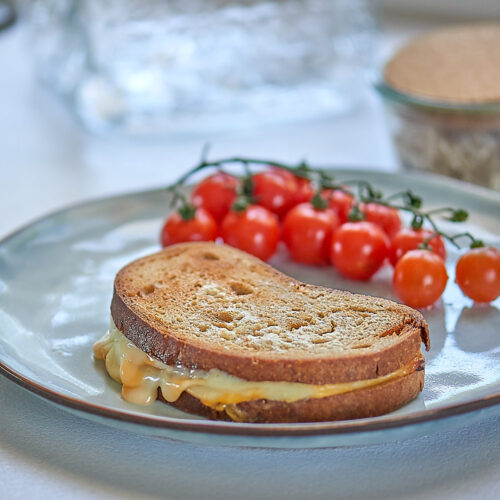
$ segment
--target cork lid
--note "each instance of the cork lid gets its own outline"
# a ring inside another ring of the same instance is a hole
[[[432,31],[411,41],[394,55],[385,68],[384,77],[387,84],[398,91],[420,97],[453,103],[477,103],[500,102],[500,23],[492,24],[481,23],[451,27]]]

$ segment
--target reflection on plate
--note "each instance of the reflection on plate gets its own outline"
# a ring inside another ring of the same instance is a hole
[[[457,254],[449,247],[450,281],[441,303],[425,314],[430,327],[432,348],[427,355],[426,383],[422,394],[410,404],[388,415],[354,421],[293,424],[248,424],[209,421],[179,411],[159,402],[147,407],[130,405],[120,398],[120,386],[107,376],[101,363],[93,360],[92,345],[107,329],[113,279],[118,269],[131,260],[159,249],[157,237],[161,222],[168,211],[168,195],[163,189],[96,201],[67,209],[42,219],[10,236],[0,244],[0,371],[24,387],[81,415],[141,432],[210,444],[283,447],[316,447],[361,444],[406,438],[469,422],[500,411],[500,335],[500,299],[487,306],[475,306],[463,296],[453,281],[453,269]],[[472,215],[466,228],[490,244],[500,246],[500,194],[446,179],[348,170],[336,172],[337,177],[364,178],[390,192],[411,186],[416,193],[423,194],[426,206],[442,205],[443,201],[469,210]],[[389,269],[382,269],[369,284],[342,280],[334,270],[295,265],[282,251],[270,262],[282,271],[306,282],[392,298]]]

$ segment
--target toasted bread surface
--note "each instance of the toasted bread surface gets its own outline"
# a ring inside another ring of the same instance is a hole
[[[323,384],[369,379],[388,374],[409,363],[420,351],[420,343],[429,346],[427,326],[422,316],[415,310],[392,301],[304,284],[285,275],[259,260],[231,247],[209,243],[178,244],[127,265],[117,274],[111,309],[113,320],[120,331],[143,351],[167,364],[206,370],[214,368],[247,380],[264,381],[284,381]]]

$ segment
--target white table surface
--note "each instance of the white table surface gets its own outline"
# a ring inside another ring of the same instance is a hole
[[[397,443],[351,448],[308,450],[277,450],[207,447],[138,435],[88,421],[73,415],[32,395],[0,376],[0,499],[35,498],[39,499],[142,498],[191,499],[254,498],[292,499],[341,498],[397,498],[430,499],[500,498],[500,419],[492,418],[472,426]],[[305,124],[238,133],[180,139],[144,140],[93,137],[80,129],[57,100],[34,83],[22,24],[0,34],[0,237],[43,214],[68,204],[103,195],[158,186],[167,183],[197,161],[202,145],[211,141],[213,157],[236,154],[268,157],[294,161],[306,157],[313,162],[394,170],[395,160],[379,104],[374,95],[367,95],[363,106],[346,116]],[[383,41],[383,51],[422,26],[412,23],[387,26]]]

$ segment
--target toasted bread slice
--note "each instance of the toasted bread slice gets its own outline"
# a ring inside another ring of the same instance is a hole
[[[305,284],[287,276],[252,256],[227,246],[210,243],[190,243],[176,245],[127,265],[117,274],[111,308],[113,322],[121,333],[144,353],[165,365],[203,373],[216,371],[243,381],[272,382],[335,387],[325,397],[313,397],[290,401],[271,400],[256,396],[247,400],[227,399],[236,403],[206,405],[191,390],[182,391],[170,403],[182,409],[211,417],[248,421],[293,421],[328,420],[376,415],[395,409],[416,396],[423,386],[423,365],[420,350],[421,342],[429,347],[427,326],[421,314],[408,307],[386,300]]]

